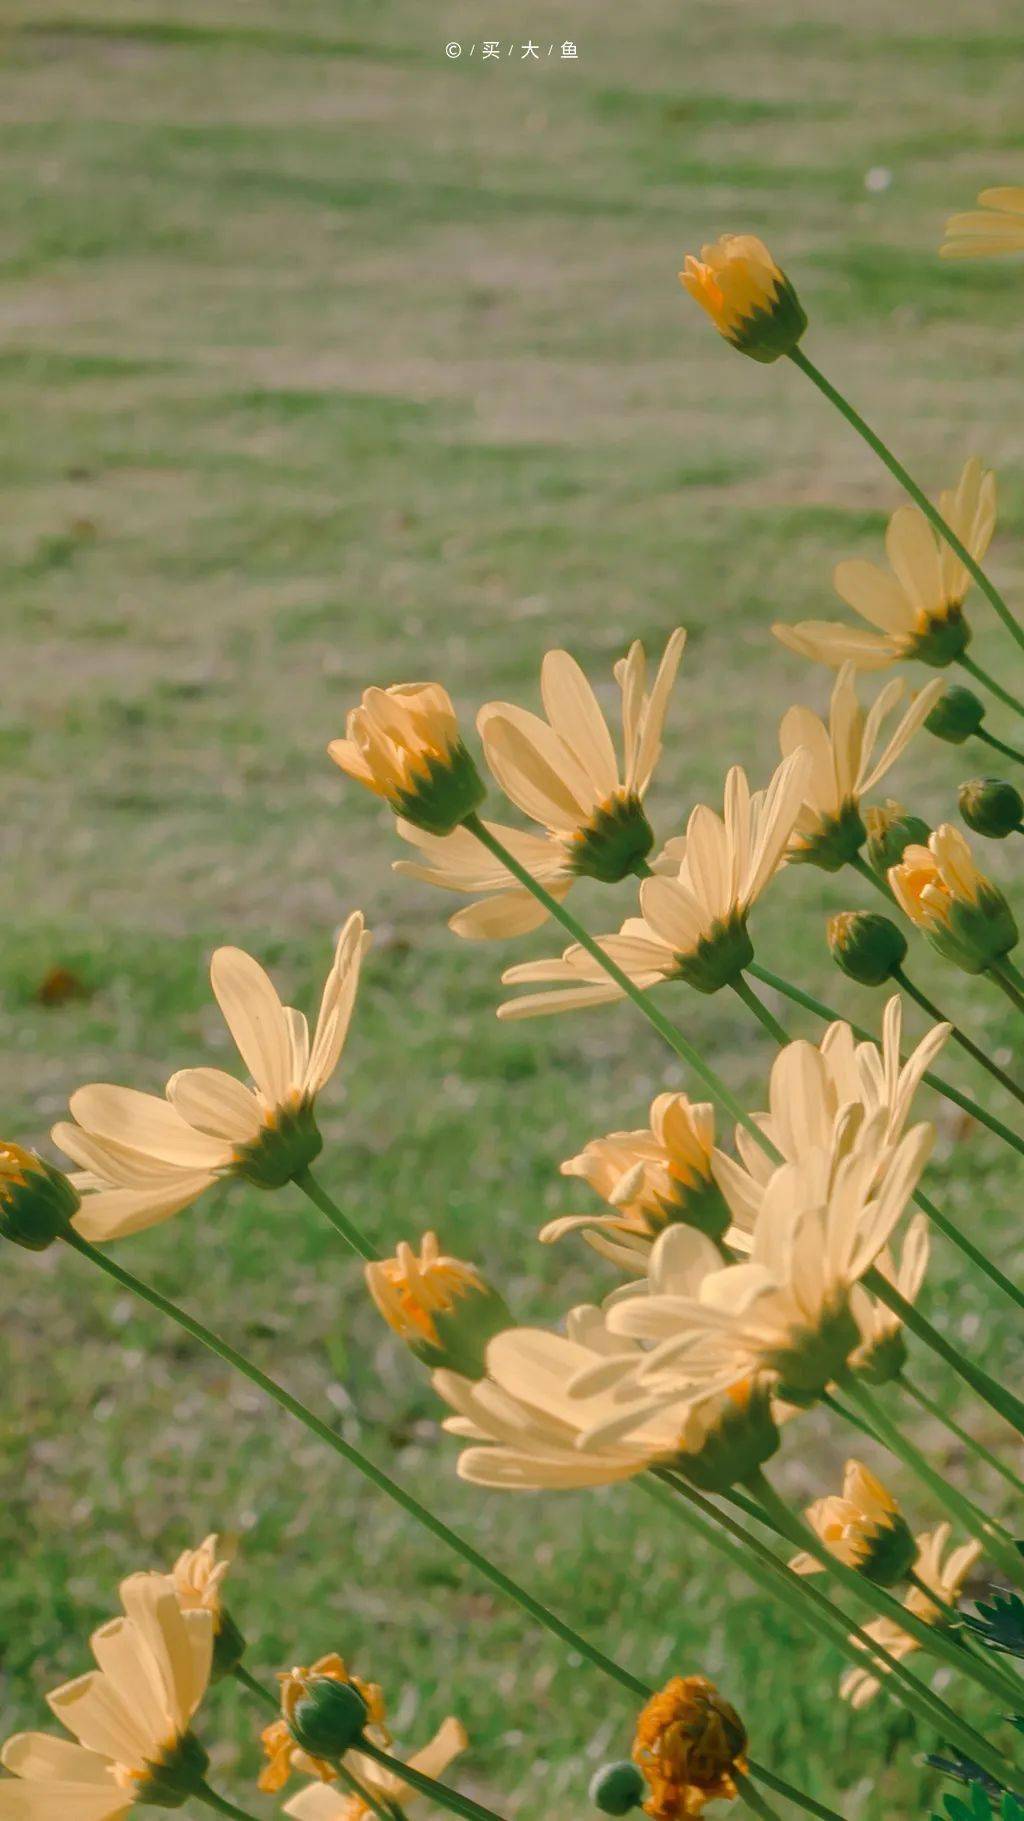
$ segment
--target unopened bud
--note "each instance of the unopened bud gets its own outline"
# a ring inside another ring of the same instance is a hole
[[[907,940],[898,927],[885,915],[873,912],[844,912],[831,917],[827,927],[827,937],[832,957],[843,972],[863,986],[877,986],[890,979],[902,965],[908,950]]]
[[[590,1800],[599,1811],[610,1815],[621,1816],[640,1806],[646,1793],[645,1780],[638,1766],[628,1760],[605,1765],[596,1771],[589,1785]]]
[[[325,1676],[310,1675],[304,1678],[302,1687],[285,1705],[288,1726],[294,1740],[309,1755],[321,1760],[339,1758],[357,1744],[368,1722],[369,1712],[366,1702],[354,1683]]]
[[[938,738],[953,744],[961,744],[981,727],[985,714],[985,706],[976,694],[964,686],[952,685],[947,687],[925,720],[925,727]]]
[[[891,798],[884,805],[867,808],[865,819],[868,834],[867,855],[870,865],[883,879],[890,867],[899,863],[907,846],[911,844],[926,845],[931,831],[929,825],[921,818],[909,812]]]
[[[366,1267],[366,1284],[383,1318],[425,1365],[452,1371],[477,1381],[485,1375],[487,1343],[498,1333],[512,1325],[512,1316],[504,1299],[473,1265],[441,1253],[435,1234],[425,1233],[418,1253],[404,1241],[398,1245],[395,1257],[371,1262]]]
[[[1004,839],[1014,832],[1020,831],[1024,815],[1024,798],[1010,782],[994,778],[977,778],[961,784],[958,793],[958,801],[961,814],[967,826],[980,835],[995,839]]]
[[[0,1142],[0,1236],[31,1250],[43,1251],[67,1229],[80,1204],[80,1197],[68,1178],[37,1155],[14,1144]]]

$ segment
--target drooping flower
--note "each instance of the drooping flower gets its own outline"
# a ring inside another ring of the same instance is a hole
[[[254,1084],[251,1088],[222,1070],[205,1067],[179,1071],[167,1083],[166,1098],[104,1083],[80,1088],[69,1101],[73,1120],[54,1126],[53,1140],[82,1168],[71,1180],[83,1198],[73,1226],[89,1240],[106,1241],[153,1226],[191,1203],[220,1178],[239,1175],[261,1187],[279,1187],[306,1168],[323,1147],[314,1116],[316,1099],[337,1067],[353,1009],[361,961],[370,941],[359,912],[349,917],[338,940],[312,1040],[303,1014],[282,1004],[267,974],[251,956],[236,948],[218,948],[211,962],[211,983],[220,1008]]]
[[[791,352],[807,328],[807,318],[792,285],[761,240],[752,235],[725,235],[702,247],[700,258],[688,254],[679,281],[703,308],[723,337],[736,349],[763,363],[770,363]]]
[[[267,1761],[258,1779],[259,1789],[274,1794],[283,1787],[293,1772],[314,1777],[325,1783],[331,1782],[337,1775],[334,1765],[325,1759],[315,1757],[300,1745],[292,1729],[292,1723],[297,1709],[318,1683],[332,1683],[355,1689],[365,1708],[365,1730],[375,1743],[386,1749],[392,1740],[386,1725],[386,1705],[381,1687],[350,1673],[344,1660],[336,1653],[329,1653],[308,1667],[296,1667],[278,1677],[281,1687],[281,1717],[262,1730],[261,1741]]]
[[[347,717],[346,736],[329,742],[328,754],[342,770],[389,803],[395,814],[434,835],[446,835],[480,806],[487,792],[462,738],[455,711],[446,690],[438,683],[414,683],[365,690],[361,702]]]
[[[1018,942],[1018,931],[1012,912],[1000,889],[975,865],[968,842],[956,827],[946,822],[933,831],[927,846],[908,845],[901,862],[888,871],[889,884],[902,910],[942,956],[972,975],[984,971],[1006,955]]]
[[[934,1531],[921,1533],[917,1538],[917,1557],[914,1567],[915,1575],[943,1604],[934,1603],[919,1587],[910,1586],[902,1604],[920,1620],[929,1625],[940,1625],[946,1622],[944,1607],[955,1606],[968,1575],[982,1552],[981,1544],[973,1540],[954,1549],[943,1559],[951,1533],[951,1525],[942,1522]],[[923,1647],[918,1639],[902,1629],[893,1619],[885,1617],[872,1621],[863,1627],[868,1636],[899,1662]],[[888,1673],[883,1664],[871,1668],[850,1668],[840,1682],[840,1696],[858,1710],[866,1706],[882,1688],[881,1673]],[[859,1638],[851,1641],[861,1647]]]
[[[701,1816],[711,1801],[734,1799],[738,1793],[736,1774],[747,1774],[747,1733],[738,1713],[707,1677],[695,1676],[674,1677],[648,1701],[638,1718],[632,1754],[650,1789],[643,1811],[657,1821],[678,1821]]]
[[[313,1782],[285,1803],[283,1812],[298,1821],[368,1821],[373,1812],[358,1794]],[[403,1810],[424,1799],[422,1793],[393,1772],[358,1751],[352,1751],[345,1759],[346,1765],[370,1795],[383,1804],[390,1802],[400,1804]],[[409,1768],[433,1779],[440,1779],[453,1761],[470,1744],[465,1729],[456,1717],[445,1718],[432,1740],[406,1760]]]
[[[914,1191],[934,1137],[931,1127],[916,1126],[894,1147],[886,1145],[884,1112],[865,1123],[858,1108],[839,1123],[827,1147],[803,1146],[800,1162],[778,1165],[764,1189],[745,1261],[706,1273],[694,1294],[665,1293],[658,1285],[667,1259],[679,1254],[696,1237],[679,1228],[668,1229],[652,1250],[647,1285],[627,1286],[607,1314],[609,1329],[652,1344],[638,1375],[656,1384],[678,1372],[690,1386],[704,1382],[709,1390],[732,1385],[751,1375],[770,1374],[783,1400],[798,1405],[813,1401],[838,1377],[861,1342],[852,1292],[882,1251]]]
[[[432,1368],[446,1368],[470,1378],[483,1376],[487,1344],[497,1333],[513,1324],[506,1302],[473,1265],[441,1253],[435,1233],[425,1233],[418,1253],[405,1242],[399,1243],[394,1257],[369,1263],[364,1270],[368,1287],[381,1316],[417,1357]]]
[[[941,256],[950,259],[967,259],[992,257],[1024,250],[1024,188],[1017,186],[997,186],[984,189],[977,197],[978,209],[952,215],[946,223],[946,238],[940,249]]]
[[[753,906],[781,866],[804,793],[811,760],[801,751],[782,761],[766,790],[751,794],[743,769],[734,766],[726,779],[723,817],[703,804],[692,811],[685,836],[669,842],[655,864],[655,876],[643,880],[640,889],[641,916],[627,919],[617,934],[598,938],[601,947],[641,989],[677,978],[708,994],[736,979],[754,956],[746,925]],[[515,1018],[604,1003],[622,997],[621,989],[586,950],[574,944],[558,959],[519,964],[502,976],[507,984],[552,983],[559,990],[528,995],[501,1005],[498,1017]]]
[[[169,1576],[138,1573],[120,1584],[124,1614],[97,1629],[90,1642],[98,1668],[60,1687],[48,1697],[49,1707],[77,1742],[42,1733],[22,1733],[6,1741],[0,1759],[15,1781],[0,1781],[0,1819],[10,1821],[117,1821],[137,1805],[177,1807],[202,1783],[208,1757],[189,1728],[207,1687],[212,1660],[213,1624],[208,1611],[182,1612]]]
[[[944,688],[940,679],[933,680],[912,700],[878,756],[875,751],[885,722],[906,692],[902,679],[891,679],[880,691],[866,715],[858,703],[855,666],[843,663],[832,692],[828,726],[810,710],[799,705],[788,710],[780,726],[780,748],[784,758],[802,748],[810,754],[811,761],[804,802],[799,813],[788,852],[790,860],[809,862],[833,872],[856,857],[868,834],[861,816],[861,801],[897,762]]]
[[[70,1225],[80,1206],[80,1197],[71,1180],[35,1153],[9,1141],[0,1141],[0,1237],[31,1250],[44,1250]]]
[[[677,1223],[696,1228],[714,1240],[722,1240],[731,1220],[730,1211],[715,1178],[714,1108],[708,1103],[693,1103],[683,1093],[664,1093],[653,1100],[648,1129],[616,1132],[589,1141],[581,1153],[560,1165],[563,1174],[582,1178],[613,1208],[611,1214],[567,1216],[546,1223],[539,1236],[547,1244],[573,1231],[580,1231],[595,1250],[628,1269],[642,1271],[652,1242],[667,1225]]]
[[[863,1463],[852,1459],[845,1466],[842,1496],[831,1495],[814,1502],[805,1512],[806,1519],[827,1550],[842,1564],[855,1570],[877,1585],[888,1587],[905,1578],[916,1558],[918,1548],[894,1496]],[[789,1565],[798,1574],[815,1574],[823,1566],[814,1555],[801,1551]]]
[[[962,613],[971,578],[962,563],[916,506],[904,505],[891,516],[885,539],[890,571],[861,558],[840,562],[834,573],[834,585],[841,598],[870,625],[870,631],[846,623],[808,620],[795,625],[775,624],[772,630],[785,646],[814,660],[837,666],[849,661],[861,670],[875,670],[912,657],[941,668],[964,653],[971,631]],[[965,466],[956,488],[940,494],[939,512],[977,562],[985,556],[994,530],[996,515],[996,478],[973,457]]]

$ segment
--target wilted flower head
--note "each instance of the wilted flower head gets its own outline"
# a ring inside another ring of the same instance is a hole
[[[984,189],[978,196],[979,209],[952,215],[946,223],[946,238],[940,249],[941,256],[950,259],[967,259],[991,257],[1024,251],[1024,188],[1017,186],[997,186]]]
[[[278,1676],[281,1687],[281,1717],[262,1730],[261,1741],[267,1761],[259,1777],[259,1789],[274,1794],[283,1787],[293,1772],[314,1777],[325,1783],[332,1781],[337,1774],[334,1765],[325,1759],[315,1757],[298,1743],[292,1724],[300,1704],[307,1701],[318,1685],[327,1682],[352,1687],[361,1699],[365,1712],[363,1730],[384,1749],[390,1745],[390,1734],[385,1726],[386,1708],[381,1688],[350,1673],[343,1659],[335,1653],[329,1653],[307,1668],[298,1666]]]
[[[792,285],[761,240],[754,236],[725,234],[714,243],[702,246],[700,258],[688,254],[679,280],[710,317],[716,328],[734,347],[762,363],[770,363],[793,350],[807,327],[807,319]]]
[[[943,1562],[952,1529],[948,1523],[942,1523],[934,1530],[917,1536],[917,1557],[913,1566],[916,1577],[936,1595],[937,1604],[916,1586],[910,1587],[903,1600],[904,1607],[927,1625],[938,1625],[946,1623],[945,1607],[955,1606],[967,1576],[982,1552],[981,1542],[972,1541],[953,1549]],[[872,1621],[863,1628],[869,1637],[899,1662],[923,1647],[918,1639],[902,1629],[893,1619],[885,1617]],[[880,1690],[883,1664],[870,1669],[851,1668],[840,1682],[840,1696],[856,1709],[866,1706]],[[852,1641],[860,1647],[860,1640],[853,1637]]]
[[[889,883],[902,910],[944,957],[971,974],[985,971],[1016,945],[1019,933],[1011,911],[1000,889],[975,865],[967,839],[951,824],[941,824],[931,836],[927,846],[908,845],[901,862],[889,870]]]
[[[709,1103],[693,1103],[682,1093],[659,1094],[651,1105],[648,1129],[616,1132],[589,1141],[580,1154],[561,1164],[562,1174],[582,1178],[613,1208],[612,1214],[566,1216],[547,1223],[539,1237],[549,1243],[572,1231],[579,1231],[597,1251],[630,1269],[642,1271],[650,1244],[667,1225],[678,1223],[696,1228],[715,1240],[723,1238],[730,1221],[730,1212],[714,1177],[715,1144],[714,1109]]]
[[[656,1821],[679,1821],[703,1815],[708,1802],[733,1799],[738,1793],[735,1775],[747,1773],[747,1734],[736,1709],[723,1698],[713,1683],[703,1676],[675,1677],[649,1699],[638,1718],[632,1756],[644,1775],[650,1792],[644,1811]]]
[[[283,1812],[297,1821],[369,1821],[373,1812],[358,1794],[314,1782],[285,1803]],[[422,1793],[373,1759],[355,1749],[345,1758],[346,1766],[358,1779],[363,1788],[384,1807],[390,1803],[400,1804],[403,1813],[415,1802],[423,1801]],[[452,1761],[467,1748],[469,1741],[464,1727],[456,1717],[448,1716],[428,1744],[407,1759],[409,1768],[433,1779],[442,1778]]]
[[[840,562],[834,573],[834,585],[841,598],[868,623],[869,631],[841,622],[805,621],[795,625],[776,624],[772,629],[784,645],[812,659],[837,666],[849,660],[860,670],[879,669],[911,657],[942,668],[961,655],[970,640],[970,629],[961,610],[971,579],[963,564],[916,506],[904,505],[890,519],[885,541],[891,570],[859,558]],[[939,513],[977,562],[984,557],[994,532],[996,513],[995,475],[973,457],[965,466],[956,488],[940,494]]]
[[[784,757],[803,748],[812,758],[803,804],[795,825],[787,857],[835,871],[854,858],[864,843],[867,832],[860,812],[862,799],[874,789],[899,758],[926,717],[943,686],[940,679],[934,679],[912,700],[879,755],[875,751],[885,722],[906,692],[902,679],[893,679],[880,690],[866,716],[857,699],[855,666],[844,663],[832,691],[828,728],[811,710],[799,705],[788,710],[780,725],[780,748]]]
[[[17,1782],[0,1782],[0,1816],[17,1821],[117,1821],[135,1806],[178,1807],[200,1785],[207,1765],[207,1757],[189,1727],[208,1685],[212,1658],[213,1624],[208,1611],[182,1612],[169,1576],[137,1573],[120,1584],[123,1615],[98,1628],[90,1641],[98,1668],[58,1688],[47,1698],[52,1711],[78,1742],[40,1733],[17,1734],[0,1750],[0,1760]]]
[[[254,1084],[250,1087],[220,1069],[204,1067],[179,1071],[167,1083],[166,1098],[104,1083],[80,1088],[69,1101],[73,1120],[55,1125],[52,1138],[82,1169],[72,1180],[83,1200],[73,1224],[88,1240],[107,1241],[156,1224],[190,1204],[218,1179],[238,1174],[261,1187],[278,1187],[305,1169],[323,1146],[314,1118],[315,1100],[337,1067],[353,1009],[362,957],[370,943],[360,912],[350,916],[339,937],[312,1039],[304,1015],[282,1003],[269,977],[254,959],[238,948],[218,948],[211,962],[211,984],[226,1022]]]
[[[822,1498],[806,1509],[805,1518],[835,1560],[886,1588],[905,1578],[916,1558],[917,1547],[898,1505],[891,1493],[863,1463],[852,1459],[846,1463],[842,1495]],[[794,1572],[805,1574],[819,1573],[821,1565],[815,1556],[802,1552],[789,1564]]]
[[[342,770],[389,803],[395,814],[435,835],[446,835],[481,805],[486,793],[471,757],[462,740],[453,705],[445,689],[438,683],[414,683],[365,690],[360,706],[349,712],[345,737],[329,742],[328,754]]]
[[[475,1266],[441,1253],[435,1233],[425,1233],[418,1253],[404,1241],[399,1244],[394,1257],[369,1263],[364,1270],[368,1287],[380,1314],[420,1360],[434,1368],[446,1368],[472,1378],[484,1374],[487,1343],[499,1332],[513,1323],[505,1300],[489,1284]]]
[[[780,867],[806,786],[809,757],[800,751],[782,762],[765,791],[751,794],[743,769],[732,767],[726,779],[723,817],[702,804],[691,813],[685,837],[668,842],[640,889],[641,917],[628,918],[617,935],[599,937],[601,947],[641,989],[677,978],[709,994],[735,979],[754,956],[746,924],[753,906]],[[528,995],[500,1006],[499,1017],[512,1018],[585,1007],[621,998],[621,990],[587,951],[574,944],[558,959],[521,964],[507,970],[502,979],[508,984],[554,983],[559,990]]]

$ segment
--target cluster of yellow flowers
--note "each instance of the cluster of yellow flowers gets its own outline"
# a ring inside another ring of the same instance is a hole
[[[249,954],[229,946],[213,954],[210,983],[247,1077],[200,1065],[173,1074],[162,1097],[103,1082],[81,1086],[51,1136],[75,1167],[69,1174],[14,1143],[0,1147],[0,1235],[37,1250],[61,1238],[102,1264],[97,1247],[176,1216],[222,1178],[304,1190],[363,1257],[367,1287],[384,1320],[430,1370],[467,1482],[514,1491],[599,1486],[642,1476],[693,1522],[722,1521],[721,1546],[746,1546],[753,1571],[847,1656],[841,1695],[859,1709],[885,1685],[998,1787],[1022,1788],[1013,1765],[902,1663],[920,1649],[1009,1700],[1008,1672],[965,1647],[954,1618],[958,1597],[982,1550],[1018,1585],[1021,1560],[1007,1532],[931,1467],[874,1395],[880,1385],[907,1389],[908,1329],[1020,1430],[1024,1404],[964,1357],[917,1312],[934,1226],[1014,1295],[1013,1285],[920,1191],[935,1128],[913,1118],[914,1099],[949,1037],[984,1055],[929,1005],[929,1030],[905,1056],[901,991],[888,997],[879,1045],[834,1017],[817,1043],[788,1037],[750,983],[760,977],[749,922],[765,890],[796,865],[858,872],[950,963],[993,980],[1024,1007],[1024,984],[1007,958],[1019,938],[1009,904],[951,823],[932,830],[897,806],[866,803],[923,727],[959,742],[962,722],[941,677],[910,694],[902,678],[886,679],[865,710],[857,675],[913,659],[934,668],[970,664],[964,602],[995,530],[995,477],[972,459],[935,509],[925,497],[894,512],[885,538],[889,569],[858,559],[837,565],[835,591],[868,626],[816,621],[774,628],[784,645],[837,669],[827,720],[798,705],[781,718],[778,768],[759,790],[733,765],[718,808],[702,803],[660,844],[647,807],[687,635],[675,628],[652,675],[638,641],[614,667],[622,735],[618,744],[592,682],[568,651],[548,651],[540,672],[541,716],[509,702],[486,703],[476,718],[486,768],[529,827],[480,819],[486,788],[446,689],[436,681],[368,689],[329,752],[338,767],[387,803],[410,850],[396,870],[470,899],[450,923],[467,940],[515,939],[555,920],[573,938],[562,954],[507,967],[503,982],[532,989],[498,1007],[506,1019],[631,1000],[702,1080],[711,1099],[659,1092],[642,1126],[591,1137],[560,1169],[595,1193],[593,1207],[546,1222],[542,1242],[577,1234],[621,1275],[610,1296],[569,1310],[556,1329],[519,1325],[479,1265],[445,1252],[433,1230],[379,1258],[311,1173],[323,1147],[315,1109],[341,1059],[370,937],[359,910],[340,929],[313,1028]],[[0,1821],[113,1821],[136,1804],[175,1807],[192,1797],[225,1814],[245,1814],[211,1791],[192,1720],[212,1678],[231,1673],[260,1693],[242,1662],[246,1644],[221,1599],[231,1556],[213,1535],[164,1574],[133,1575],[121,1585],[122,1614],[92,1636],[97,1668],[48,1697],[76,1742],[23,1733],[3,1747]],[[283,1811],[301,1821],[398,1821],[411,1797],[427,1792],[460,1815],[493,1815],[438,1781],[467,1740],[451,1715],[423,1751],[395,1767],[383,1693],[332,1655],[284,1674],[259,1787],[276,1794],[296,1771],[309,1780]],[[647,1692],[628,1760],[600,1771],[591,1791],[601,1811],[675,1821],[736,1797],[771,1815],[750,1781],[762,1775],[808,1813],[832,1815],[754,1763],[740,1716],[704,1677],[688,1674]],[[892,1493],[860,1459],[848,1461],[842,1492],[790,1514],[764,1475],[785,1430],[812,1405],[824,1406],[900,1458],[971,1539],[952,1547],[948,1520],[915,1536]],[[733,347],[763,362],[798,359],[807,319],[791,283],[758,239],[738,235],[689,258],[681,280]],[[744,1110],[651,993],[677,981],[708,995],[730,987],[778,1043],[762,1109]],[[856,912],[832,920],[832,952],[852,977],[917,994],[903,972],[908,939],[889,918]],[[950,257],[1024,246],[1024,190],[984,192],[982,214],[953,218]],[[108,1268],[250,1376],[353,1463],[358,1453],[205,1328],[118,1268]],[[636,891],[635,909],[613,932],[593,937],[566,906],[580,877]],[[873,1613],[863,1626],[805,1580],[826,1570]],[[363,1469],[478,1567],[490,1565],[373,1468]],[[732,1507],[774,1532],[774,1553],[732,1516]],[[544,1622],[552,1617],[496,1571],[491,1576]],[[734,1128],[721,1134],[716,1099]]]

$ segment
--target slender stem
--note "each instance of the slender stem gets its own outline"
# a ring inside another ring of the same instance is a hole
[[[1018,624],[1007,604],[974,557],[899,461],[855,409],[797,346],[789,352],[789,358],[839,411],[879,458],[925,515],[933,527],[948,545],[985,595],[1017,643],[1024,648],[1024,630]]]
[[[1024,1105],[1024,1089],[963,1032],[961,1028],[947,1018],[928,996],[907,977],[900,965],[893,969],[892,977],[911,998],[930,1016],[941,1022],[950,1023],[952,1038],[1020,1102]]]
[[[986,688],[1003,703],[1019,715],[1024,716],[1024,705],[975,660],[964,651],[957,660],[961,667]]]
[[[744,1805],[753,1813],[770,1821],[779,1821],[778,1811],[772,1808],[760,1795],[751,1781],[734,1767],[732,1777]]]
[[[463,825],[517,880],[597,963],[643,1014],[680,1058],[687,1063],[724,1107],[763,1147],[764,1139],[751,1117],[717,1074],[654,1002],[645,990],[640,989],[568,910],[546,890],[474,813],[466,818]]]
[[[755,1763],[748,1758],[748,1765],[751,1776],[770,1790],[821,1821],[843,1821],[842,1817],[814,1799],[799,1791],[765,1767]]]
[[[335,1229],[352,1249],[366,1261],[374,1261],[378,1255],[363,1232],[354,1221],[340,1210],[313,1176],[311,1171],[307,1168],[293,1178],[294,1182],[325,1215]]]
[[[924,1410],[948,1429],[969,1449],[1001,1477],[1017,1496],[1024,1496],[1024,1483],[1013,1472],[1011,1468],[960,1424],[950,1412],[927,1394],[915,1381],[911,1381],[905,1373],[900,1375],[897,1381],[905,1392]]]
[[[826,1022],[846,1021],[855,1035],[862,1041],[876,1042],[871,1032],[849,1019],[844,1020],[838,1011],[758,963],[752,963],[748,970],[751,975]],[[1024,1156],[1024,1137],[1016,1133],[978,1103],[930,1070],[923,1076],[924,1081]]]
[[[847,1393],[863,1411],[887,1447],[913,1471],[948,1515],[977,1539],[1011,1582],[1020,1587],[1024,1586],[1024,1562],[1014,1543],[994,1520],[990,1519],[933,1467],[926,1457],[906,1436],[864,1384],[849,1374],[846,1385]]]
[[[460,1792],[389,1755],[364,1735],[359,1742],[360,1751],[412,1788],[427,1796],[436,1804],[471,1821],[502,1821],[497,1812],[478,1803]]]
[[[1024,765],[1024,754],[1018,749],[994,735],[982,725],[975,729],[975,737],[976,737],[998,752]]]
[[[1007,1387],[999,1385],[983,1368],[975,1365],[936,1329],[876,1268],[872,1267],[864,1276],[863,1283],[901,1319],[905,1326],[927,1344],[940,1357],[1020,1434],[1024,1437],[1024,1403]]]
[[[991,964],[987,970],[991,978],[995,980],[1012,1004],[1020,1011],[1024,1011],[1024,981],[1006,956],[1000,962]]]
[[[218,1794],[205,1783],[196,1792],[197,1798],[207,1807],[220,1814],[236,1818],[236,1821],[256,1821],[251,1812],[242,1809]]]
[[[892,904],[896,903],[894,895],[886,879],[879,875],[865,860],[860,852],[851,857],[848,863],[858,874]]]
[[[272,1691],[267,1689],[241,1662],[235,1665],[231,1673],[244,1688],[270,1710],[280,1712],[279,1703]]]
[[[784,1046],[788,1044],[790,1039],[787,1033],[765,1004],[756,995],[744,975],[740,974],[731,984],[737,995],[779,1045]]]
[[[150,1285],[131,1274],[69,1227],[62,1236],[68,1244],[123,1286],[176,1323],[193,1338],[240,1373],[332,1449],[424,1527],[567,1646],[584,1657],[634,1695],[647,1698],[649,1688],[557,1616],[441,1520],[301,1402],[228,1343]]]
[[[339,1776],[380,1821],[407,1821],[403,1810],[395,1803],[384,1798],[379,1798],[363,1784],[341,1759],[329,1759]],[[237,1663],[232,1672],[241,1685],[267,1709],[280,1713],[280,1705],[275,1695],[255,1678],[242,1663]]]

